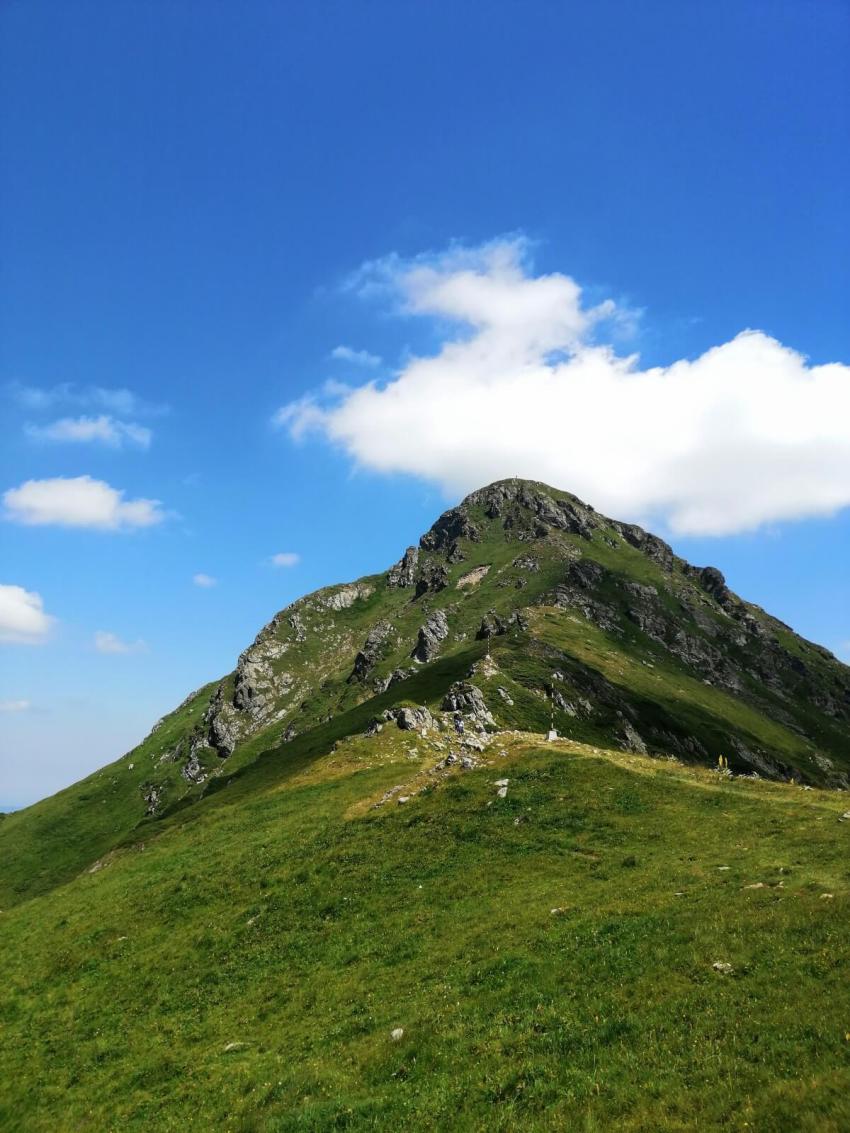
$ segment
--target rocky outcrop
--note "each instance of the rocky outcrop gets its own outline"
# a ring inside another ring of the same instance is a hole
[[[501,519],[505,530],[520,539],[542,538],[554,531],[570,532],[589,539],[592,531],[600,525],[600,520],[592,508],[573,497],[553,497],[545,486],[521,480],[508,480],[495,483],[468,496],[461,507],[481,507],[489,519]]]
[[[215,750],[221,758],[228,758],[243,739],[285,714],[287,699],[295,687],[295,679],[290,672],[280,668],[278,663],[289,647],[288,643],[277,640],[276,631],[281,619],[279,614],[258,636],[254,643],[240,656],[232,680],[224,680],[215,691],[203,720],[203,741]],[[304,626],[297,612],[290,616],[290,623],[297,636]]]
[[[303,643],[307,638],[307,632],[304,624],[298,611],[294,611],[288,618],[289,624],[294,634],[294,641],[297,643]]]
[[[403,588],[410,587],[415,584],[416,570],[419,558],[419,551],[417,547],[411,546],[406,549],[403,558],[391,568],[387,575],[387,585],[392,588]]]
[[[149,816],[156,816],[160,811],[162,804],[162,788],[154,784],[144,784],[141,789],[146,808],[146,814]]]
[[[657,564],[666,572],[672,572],[676,557],[668,544],[656,536],[635,525],[613,521],[609,524],[631,545],[640,551]]]
[[[488,640],[493,637],[503,636],[509,633],[512,628],[523,630],[528,630],[528,621],[525,615],[520,611],[516,611],[504,617],[491,610],[483,618],[475,636],[477,640]]]
[[[412,707],[408,706],[385,710],[384,719],[395,721],[399,729],[406,731],[422,731],[433,730],[436,726],[433,716],[426,706],[422,705]]]
[[[381,621],[375,624],[368,634],[363,646],[356,656],[352,673],[348,681],[363,682],[370,674],[377,663],[383,655],[384,647],[386,641],[392,631],[392,624],[387,621]]]
[[[181,767],[180,772],[183,778],[189,783],[198,784],[204,782],[206,778],[206,774],[200,762],[196,749],[193,747],[185,764]]]
[[[617,631],[619,626],[616,608],[596,595],[596,591],[606,576],[606,570],[593,559],[581,558],[570,563],[563,582],[557,585],[552,593],[544,596],[545,603],[554,605],[564,609],[571,608],[577,609],[588,619],[603,629]]]
[[[622,726],[618,734],[617,738],[620,745],[623,749],[635,753],[645,755],[647,754],[647,747],[643,739],[634,727],[629,721],[625,721]]]
[[[449,562],[463,561],[463,554],[458,541],[464,539],[474,542],[480,541],[480,532],[469,517],[466,503],[444,513],[420,540],[421,549],[427,551],[445,551]]]
[[[449,576],[446,567],[440,563],[431,562],[423,565],[416,581],[415,592],[417,599],[428,592],[436,593],[448,586]]]
[[[234,750],[240,738],[242,730],[237,711],[231,701],[225,698],[224,685],[220,685],[204,718],[208,728],[208,736],[209,744],[221,758],[228,758]]]
[[[325,593],[316,598],[316,604],[317,608],[330,611],[339,611],[350,608],[357,601],[368,597],[374,592],[372,587],[362,583],[353,583],[334,589],[329,593]]]
[[[738,605],[727,585],[724,576],[720,570],[711,566],[700,568],[685,565],[685,573],[696,580],[699,586],[721,606],[725,608]]]
[[[468,682],[463,681],[454,683],[449,689],[442,702],[441,706],[444,711],[469,715],[482,728],[496,728],[496,723],[486,704],[481,690],[476,686]]]
[[[442,642],[446,639],[449,633],[449,627],[445,612],[441,609],[432,613],[418,631],[417,643],[411,655],[417,660],[423,663],[429,661],[439,653]]]

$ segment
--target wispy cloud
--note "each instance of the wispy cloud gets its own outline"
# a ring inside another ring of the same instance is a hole
[[[43,643],[47,638],[55,619],[45,612],[41,595],[13,584],[0,584],[0,642],[31,645]]]
[[[94,635],[94,646],[97,652],[104,654],[128,654],[146,652],[148,647],[146,643],[141,639],[131,642],[126,642],[113,632],[98,630]]]
[[[34,386],[19,382],[10,382],[6,388],[7,392],[20,407],[32,411],[47,411],[63,405],[100,410],[123,417],[160,415],[168,412],[168,405],[146,401],[129,389],[121,387],[105,387],[94,385],[83,386],[72,383],[61,383],[50,386]]]
[[[358,465],[387,473],[408,473],[436,482],[451,496],[499,478],[520,475],[565,487],[611,515],[661,523],[680,534],[724,535],[775,522],[829,514],[850,504],[850,365],[810,365],[805,357],[758,330],[747,330],[693,359],[642,369],[637,355],[620,356],[614,348],[636,316],[609,299],[588,306],[579,283],[563,273],[535,273],[527,240],[514,236],[474,248],[458,247],[406,261],[395,255],[366,264],[347,282],[350,293],[386,304],[389,310],[430,319],[443,341],[433,356],[412,357],[389,383],[366,382],[353,389],[315,394],[284,405],[273,419],[297,440],[312,431],[344,449]]]
[[[29,424],[25,427],[25,431],[32,439],[40,441],[78,443],[99,443],[118,450],[126,444],[148,450],[153,436],[151,429],[133,422],[126,422],[107,415],[100,415],[96,417],[81,416],[76,418],[66,417],[42,426]]]
[[[0,701],[0,713],[18,713],[28,711],[31,707],[31,702],[26,699],[9,699]]]
[[[195,586],[202,588],[211,588],[216,586],[218,582],[216,578],[205,573],[200,572],[193,575],[193,579],[192,580]]]
[[[364,350],[358,350],[346,345],[339,345],[331,351],[330,357],[335,360],[341,361],[368,368],[374,368],[380,365],[383,359],[379,356]]]
[[[57,478],[27,481],[18,487],[7,490],[3,496],[6,520],[28,526],[58,526],[116,531],[149,527],[161,523],[166,517],[159,500],[150,499],[125,499],[124,491],[111,487],[108,483],[85,476],[73,478]]]
[[[272,555],[270,561],[273,566],[283,568],[296,566],[300,561],[300,554],[293,552],[282,552]]]

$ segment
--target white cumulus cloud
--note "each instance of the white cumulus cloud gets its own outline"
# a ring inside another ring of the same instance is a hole
[[[78,443],[100,443],[113,448],[120,448],[127,443],[146,450],[150,445],[153,433],[149,428],[137,424],[116,419],[108,415],[100,415],[96,417],[81,416],[76,418],[65,417],[43,426],[31,425],[26,426],[26,433],[35,440]]]
[[[152,526],[164,521],[165,515],[158,500],[140,498],[127,500],[124,491],[111,487],[108,483],[85,476],[71,478],[57,478],[27,481],[18,487],[7,490],[3,496],[6,520],[29,526],[45,526],[49,525],[106,530],[125,530]]]
[[[850,366],[839,363],[816,365],[761,331],[748,330],[692,359],[646,368],[636,355],[620,356],[610,342],[631,316],[609,301],[587,308],[579,284],[564,274],[534,275],[523,239],[506,239],[475,249],[459,248],[406,262],[394,257],[366,265],[350,282],[351,291],[373,298],[391,298],[397,310],[434,319],[443,329],[443,343],[433,356],[411,358],[391,380],[301,399],[280,408],[274,418],[295,440],[313,431],[342,448],[361,466],[387,473],[410,473],[438,483],[450,496],[513,475],[542,480],[571,491],[613,517],[662,523],[678,534],[724,535],[756,528],[766,523],[830,514],[850,504]]]
[[[46,640],[55,619],[44,611],[42,597],[36,592],[28,591],[20,586],[8,584],[0,584],[0,642],[19,644],[40,644]]]
[[[126,654],[144,652],[148,649],[146,643],[140,639],[134,642],[125,642],[117,635],[111,632],[99,630],[94,635],[94,646],[97,651],[104,654]]]
[[[211,588],[217,585],[217,579],[203,572],[200,572],[193,575],[193,584],[201,588]]]
[[[271,564],[277,567],[292,567],[298,564],[300,560],[300,554],[293,552],[280,552],[271,556]]]
[[[365,350],[358,350],[346,345],[339,345],[332,350],[330,356],[335,360],[342,361],[369,368],[373,368],[379,366],[382,360],[380,356],[369,352]]]
[[[19,699],[15,700],[9,699],[4,700],[0,700],[0,713],[15,713],[24,712],[30,709],[31,705],[30,701],[26,699]]]

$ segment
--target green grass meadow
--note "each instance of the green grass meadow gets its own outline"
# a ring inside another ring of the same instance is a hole
[[[220,1130],[267,1133],[301,1130],[742,1130],[841,1133],[850,1127],[850,822],[840,822],[846,795],[743,779],[572,743],[545,745],[526,735],[496,737],[478,770],[428,777],[436,752],[418,736],[387,729],[376,738],[343,740],[330,755],[277,760],[249,794],[234,785],[154,825],[101,866],[0,915],[3,994],[0,998],[0,1127],[11,1132]],[[404,805],[371,806],[389,787],[411,783],[420,792]],[[497,798],[494,780],[509,778],[507,798]]]

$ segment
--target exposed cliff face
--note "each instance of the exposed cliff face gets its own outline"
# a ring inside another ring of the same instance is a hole
[[[733,594],[718,568],[688,565],[661,539],[635,525],[609,520],[571,495],[534,483],[511,479],[482,488],[443,514],[386,574],[308,594],[277,615],[240,657],[235,671],[215,687],[200,723],[161,759],[175,762],[189,786],[199,786],[254,738],[269,746],[289,741],[378,698],[420,698],[438,712],[474,669],[477,718],[491,720],[493,727],[547,728],[552,716],[560,732],[624,748],[713,762],[722,752],[739,771],[847,786],[850,763],[850,671],[825,650],[800,639],[785,625]],[[482,677],[476,660],[486,648],[489,668]]]

